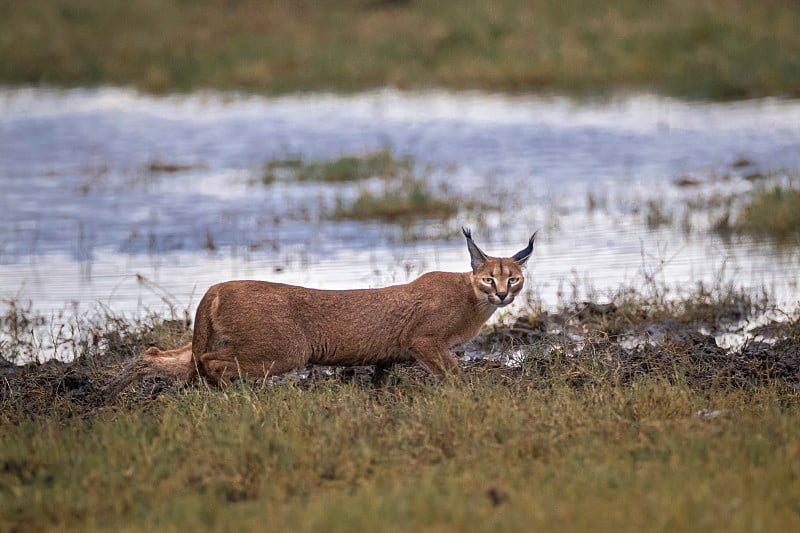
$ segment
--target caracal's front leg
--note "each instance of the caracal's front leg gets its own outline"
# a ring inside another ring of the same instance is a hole
[[[417,360],[433,374],[441,378],[460,375],[460,369],[456,358],[447,347],[443,345],[435,339],[430,337],[415,338],[410,349]]]
[[[380,388],[385,385],[390,371],[393,366],[393,363],[385,362],[380,362],[374,365],[374,371],[372,380],[372,384],[374,388]]]

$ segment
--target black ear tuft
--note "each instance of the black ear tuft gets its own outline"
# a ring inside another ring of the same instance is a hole
[[[515,254],[512,258],[514,260],[522,266],[528,260],[532,253],[534,248],[534,242],[538,231],[533,233],[528,242],[528,246],[524,249]]]
[[[470,229],[462,226],[462,232],[467,240],[467,244],[471,259],[471,265],[473,272],[478,270],[485,262],[487,257],[485,253],[473,242]]]

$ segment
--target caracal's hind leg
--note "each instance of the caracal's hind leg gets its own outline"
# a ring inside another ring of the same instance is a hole
[[[216,384],[221,384],[239,377],[257,379],[285,373],[298,367],[291,362],[259,358],[237,357],[227,350],[221,350],[201,354],[200,361],[203,375]]]

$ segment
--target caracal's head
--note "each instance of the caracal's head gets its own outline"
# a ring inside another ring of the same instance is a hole
[[[503,307],[513,302],[516,296],[521,292],[524,283],[523,266],[532,254],[536,233],[530,237],[527,247],[509,258],[499,258],[487,256],[472,240],[471,231],[466,228],[461,228],[466,239],[471,259],[473,288],[479,299],[485,299],[488,303],[497,307]]]

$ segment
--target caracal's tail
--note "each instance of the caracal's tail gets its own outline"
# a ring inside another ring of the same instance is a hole
[[[199,366],[199,356],[212,350],[214,339],[214,332],[212,318],[217,303],[217,293],[215,287],[211,287],[200,301],[196,314],[193,341],[181,347],[172,350],[162,351],[154,347],[147,349],[140,358],[130,363],[121,371],[120,376],[113,380],[105,389],[106,399],[113,399],[128,386],[133,383],[149,377],[158,377],[190,382],[202,375],[202,370]],[[193,357],[193,347],[197,354]]]
[[[146,350],[141,357],[125,366],[118,377],[111,382],[105,389],[105,394],[108,399],[113,399],[128,386],[133,383],[149,377],[159,377],[190,382],[198,375],[192,356],[192,342],[172,350],[163,351],[153,347]]]

